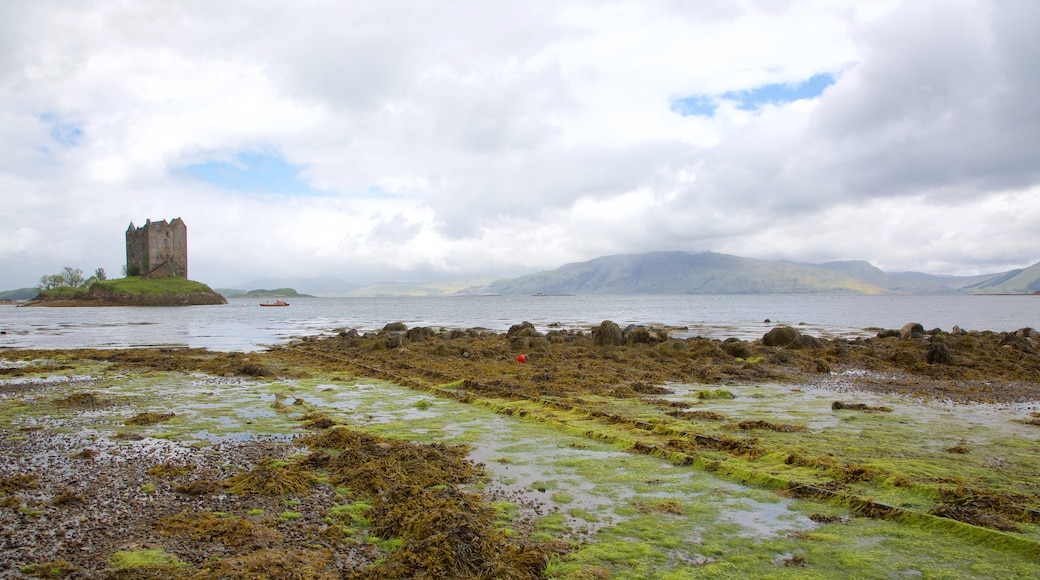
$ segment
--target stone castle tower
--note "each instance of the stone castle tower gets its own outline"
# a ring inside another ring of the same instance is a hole
[[[131,222],[126,233],[126,276],[141,276],[147,278],[178,277],[187,278],[187,259],[186,226],[179,217],[168,223],[164,220],[157,222],[146,221],[145,225],[138,228]]]

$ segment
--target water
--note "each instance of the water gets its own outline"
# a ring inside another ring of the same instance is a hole
[[[362,332],[377,329],[389,322],[402,321],[410,327],[459,328],[481,327],[501,331],[527,320],[543,331],[553,327],[587,329],[609,319],[619,324],[660,324],[672,327],[672,335],[681,338],[692,336],[758,338],[777,323],[796,325],[803,331],[818,336],[871,336],[880,328],[898,328],[909,322],[918,322],[929,328],[949,330],[956,325],[966,329],[1003,331],[1040,326],[1040,296],[832,296],[810,295],[639,295],[635,296],[503,296],[355,298],[298,298],[285,308],[259,308],[257,299],[232,299],[224,306],[166,307],[28,308],[0,305],[0,348],[111,348],[165,346],[199,347],[222,351],[253,351],[304,336],[329,335],[353,327]]]

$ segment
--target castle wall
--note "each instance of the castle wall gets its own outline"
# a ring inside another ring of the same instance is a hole
[[[139,275],[147,278],[170,277],[180,277],[187,278],[187,259],[186,226],[180,218],[176,218],[169,223],[164,220],[157,222],[146,221],[144,226],[136,228],[132,222],[126,233],[127,265],[127,275]]]

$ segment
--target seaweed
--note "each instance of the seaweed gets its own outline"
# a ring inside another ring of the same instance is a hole
[[[52,400],[55,406],[64,407],[97,408],[103,406],[101,399],[95,393],[74,393],[64,398]]]
[[[257,525],[246,519],[235,517],[217,517],[211,513],[201,512],[191,513],[183,512],[163,518],[158,528],[163,535],[189,538],[194,541],[218,543],[227,548],[242,553],[273,546],[284,536],[276,530],[263,526]]]
[[[193,471],[193,467],[180,463],[171,463],[167,462],[150,468],[145,472],[154,477],[175,477],[185,475]]]
[[[721,422],[726,420],[725,416],[717,412],[701,410],[694,410],[692,411],[673,411],[666,413],[670,416],[682,419],[698,419]]]
[[[39,487],[39,477],[34,474],[17,474],[11,476],[0,478],[0,493],[7,494],[28,489],[34,489]]]
[[[414,578],[418,577],[472,579],[481,578],[534,579],[539,577],[551,552],[559,547],[554,545],[534,546],[512,544],[495,525],[496,517],[494,508],[484,502],[479,495],[462,492],[452,486],[430,489],[401,485],[385,491],[375,502],[368,514],[372,522],[372,533],[382,537],[401,537],[400,546],[390,552],[382,564],[351,575],[354,579],[385,578]]]
[[[126,425],[135,425],[142,426],[155,424],[172,420],[177,415],[174,413],[162,413],[142,412],[124,421]]]
[[[233,476],[224,482],[224,486],[232,493],[240,495],[260,494],[267,495],[280,495],[294,493],[302,493],[308,491],[317,479],[312,472],[300,468],[291,464],[269,458],[265,458],[250,470]]]
[[[773,423],[762,420],[745,420],[736,424],[736,427],[742,430],[764,429],[777,432],[788,433],[805,430],[805,426]]]
[[[268,579],[283,578],[297,580],[338,580],[341,576],[335,572],[333,557],[329,550],[312,548],[285,548],[267,547],[229,558],[225,558],[204,567],[197,576],[203,578],[235,578]]]
[[[695,395],[698,399],[706,400],[715,399],[732,399],[736,396],[731,392],[725,389],[713,389],[711,390],[701,390],[696,392]]]
[[[871,406],[861,403],[847,403],[840,401],[834,401],[831,406],[832,410],[855,410],[871,412],[893,412],[892,408],[885,406]]]
[[[675,500],[662,500],[652,501],[634,500],[632,503],[633,507],[640,513],[647,514],[658,514],[685,515],[686,511],[682,503]]]
[[[197,479],[184,484],[175,485],[173,489],[176,493],[193,496],[205,496],[215,493],[220,490],[221,486],[220,482],[208,479]]]

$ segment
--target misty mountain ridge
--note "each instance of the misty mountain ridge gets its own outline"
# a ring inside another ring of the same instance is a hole
[[[1022,269],[972,276],[955,276],[908,272],[885,272],[864,260],[834,261],[817,264],[756,259],[711,252],[660,251],[647,253],[605,256],[527,275],[499,280],[463,278],[418,283],[386,282],[362,285],[335,278],[269,278],[236,284],[235,288],[293,288],[301,293],[329,297],[385,297],[499,294],[514,295],[537,294],[852,294],[872,295],[887,294],[1029,294],[1040,292],[1040,263]]]
[[[583,262],[567,264],[556,269],[493,282],[483,289],[486,293],[497,294],[829,294],[1030,294],[1040,292],[1040,262],[1024,269],[973,276],[949,276],[910,272],[887,273],[865,261],[837,261],[815,264],[755,259],[711,252],[666,251],[606,256]]]

